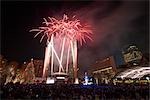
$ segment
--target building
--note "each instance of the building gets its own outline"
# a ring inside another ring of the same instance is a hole
[[[146,75],[150,75],[150,67],[145,67],[137,66],[139,67],[131,68],[130,68],[120,73],[116,76],[116,78],[120,78],[123,79],[128,78],[135,79],[139,79]]]
[[[125,64],[127,64],[131,66],[135,65],[139,65],[140,61],[142,58],[142,53],[136,46],[132,45],[128,47],[123,50],[122,53],[124,58]]]
[[[108,57],[102,60],[98,61],[93,65],[90,73],[91,73],[96,80],[96,82],[97,84],[102,83],[106,83],[106,84],[110,82],[113,77],[115,76],[116,72],[116,64],[113,56],[109,56],[111,57]]]
[[[140,82],[136,82],[144,78],[147,78],[147,75],[149,79],[150,78],[149,75],[150,75],[149,62],[149,54],[147,53],[145,54],[140,51],[136,46],[132,45],[131,45],[129,46],[128,47],[123,49],[122,52],[125,64],[121,65],[120,64],[117,68],[117,74],[115,76],[113,81],[117,82],[118,83],[138,83]],[[144,80],[148,81],[145,79],[144,79]]]

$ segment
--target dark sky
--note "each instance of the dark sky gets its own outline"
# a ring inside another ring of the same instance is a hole
[[[30,29],[40,26],[43,19],[49,16],[59,17],[63,15],[64,13],[70,16],[76,15],[79,20],[87,22],[91,24],[93,28],[93,37],[94,41],[83,45],[83,47],[79,46],[79,54],[78,56],[79,60],[79,64],[81,71],[85,71],[92,64],[98,59],[102,59],[108,56],[115,55],[120,55],[121,49],[126,46],[130,44],[134,44],[144,53],[148,53],[149,49],[148,44],[149,46],[148,19],[148,4],[150,3],[143,1],[145,0],[131,1],[122,0],[120,1],[113,1],[115,2],[107,1],[99,1],[95,2],[91,1],[74,2],[76,1],[68,2],[48,2],[46,1],[42,2],[40,1],[36,2],[32,1],[28,2],[1,2],[1,41],[1,54],[5,56],[9,60],[16,60],[20,62],[27,61],[32,57],[36,59],[44,59],[45,41],[39,43],[40,37],[34,39],[34,34],[29,32]]]

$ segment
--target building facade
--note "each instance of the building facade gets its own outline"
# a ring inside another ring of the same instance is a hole
[[[115,76],[116,72],[116,64],[113,56],[109,56],[111,57],[108,57],[102,60],[98,61],[92,66],[91,73],[94,77],[96,79],[96,83],[98,84],[102,83],[106,83],[106,84],[110,82],[113,77]]]
[[[128,47],[123,50],[122,52],[124,59],[125,63],[132,66],[133,65],[139,65],[140,61],[142,58],[142,53],[136,46],[132,45]]]

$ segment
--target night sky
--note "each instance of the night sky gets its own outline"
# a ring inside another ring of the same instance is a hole
[[[19,62],[27,61],[32,58],[37,59],[44,59],[44,55],[46,39],[40,44],[40,37],[34,38],[35,33],[31,33],[28,31],[41,25],[43,18],[47,18],[48,16],[52,17],[60,18],[64,13],[70,16],[76,15],[77,18],[84,22],[87,22],[91,24],[93,29],[93,37],[94,41],[92,42],[88,41],[88,43],[78,47],[79,54],[78,57],[80,71],[86,71],[96,60],[105,58],[109,56],[115,55],[118,62],[120,62],[119,58],[122,48],[130,44],[134,44],[144,53],[149,53],[149,36],[148,27],[149,29],[148,22],[149,24],[148,17],[149,10],[148,5],[150,3],[143,1],[145,0],[131,1],[122,0],[120,1],[116,1],[112,2],[108,1],[107,2],[101,1],[93,2],[95,1],[90,1],[74,2],[76,1],[68,2],[69,1],[63,2],[64,1],[58,2],[49,2],[45,1],[43,2],[39,1],[35,2],[33,1],[27,2],[1,2],[1,43],[1,54],[9,60],[15,60]]]

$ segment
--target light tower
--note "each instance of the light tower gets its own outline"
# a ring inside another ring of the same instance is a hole
[[[92,40],[91,36],[92,32],[90,28],[90,26],[86,25],[81,25],[80,20],[74,19],[75,17],[74,15],[71,19],[73,20],[69,20],[69,18],[64,14],[63,18],[59,20],[54,18],[48,17],[49,21],[44,18],[44,22],[42,23],[46,26],[42,27],[37,28],[39,29],[34,29],[30,30],[30,32],[35,31],[39,32],[35,35],[35,37],[39,35],[39,34],[43,34],[41,40],[40,40],[41,42],[46,35],[47,37],[47,46],[45,52],[45,56],[43,72],[43,77],[46,77],[46,71],[50,70],[50,74],[51,76],[56,75],[68,75],[68,71],[70,66],[73,67],[74,71],[74,75],[75,83],[78,83],[77,72],[77,48],[78,40],[81,45],[82,45],[82,42],[86,42],[85,38]]]

